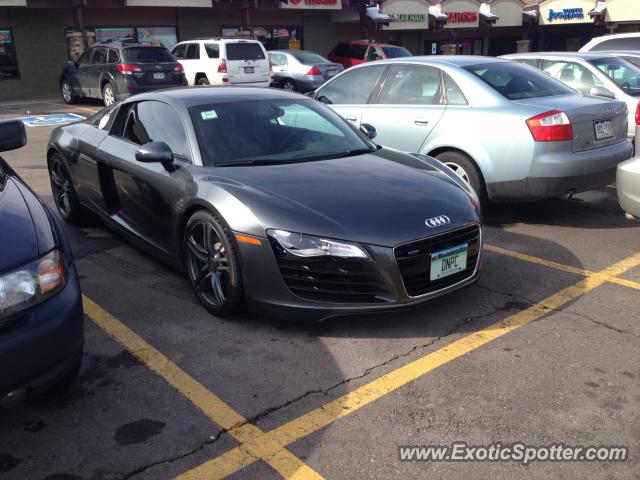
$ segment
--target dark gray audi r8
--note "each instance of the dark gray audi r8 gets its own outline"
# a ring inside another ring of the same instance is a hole
[[[213,314],[226,317],[246,303],[252,311],[295,320],[318,320],[343,314],[382,311],[421,303],[473,283],[479,277],[482,239],[477,196],[457,175],[433,158],[382,148],[371,141],[376,129],[367,125],[358,131],[321,103],[298,94],[269,89],[245,87],[212,87],[166,90],[134,96],[86,120],[53,130],[47,155],[54,197],[64,220],[78,222],[86,211],[92,211],[135,243],[170,264],[185,271],[199,300]]]

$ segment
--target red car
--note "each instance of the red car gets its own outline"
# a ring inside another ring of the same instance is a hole
[[[356,41],[340,42],[330,53],[328,57],[332,62],[341,64],[346,68],[366,62],[384,59],[413,56],[408,50],[402,47],[394,45],[371,42],[364,40]]]

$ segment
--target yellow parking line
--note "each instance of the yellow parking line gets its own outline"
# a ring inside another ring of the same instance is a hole
[[[178,480],[209,479],[220,479],[240,470],[257,460],[248,451],[269,441],[282,445],[288,445],[317,431],[419,378],[439,367],[448,363],[544,316],[553,310],[558,309],[608,281],[613,276],[640,265],[640,251],[634,255],[600,272],[592,274],[573,285],[563,289],[534,305],[490,326],[466,336],[442,348],[384,375],[373,381],[283,425],[223,454],[216,458],[178,476]]]
[[[484,248],[490,251],[522,260],[531,263],[533,263],[549,267],[555,269],[588,277],[595,275],[603,275],[600,273],[578,268],[525,254],[494,245],[490,244],[485,244]],[[634,289],[640,290],[640,283],[633,281],[619,278],[614,275],[610,275],[607,279],[608,282]]]
[[[211,420],[221,428],[228,431],[235,439],[243,444],[248,444],[255,438],[265,435],[263,431],[250,423],[222,400],[206,388],[142,338],[90,299],[83,295],[84,311],[89,318],[148,368],[156,373],[187,398]],[[261,458],[285,478],[299,480],[313,479],[318,480],[323,479],[320,475],[287,450],[281,445],[275,445],[272,440],[245,450],[255,460]]]

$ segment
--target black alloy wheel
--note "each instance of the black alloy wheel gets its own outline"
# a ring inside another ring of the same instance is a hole
[[[49,171],[50,179],[54,201],[61,216],[64,220],[70,223],[79,223],[83,218],[84,212],[82,207],[79,203],[72,183],[67,170],[60,155],[54,154],[49,163]]]
[[[235,247],[231,233],[220,218],[204,209],[195,213],[189,220],[185,229],[183,244],[184,259],[187,274],[196,295],[205,308],[211,313],[218,316],[228,316],[238,311],[242,306],[244,298],[240,269]]]

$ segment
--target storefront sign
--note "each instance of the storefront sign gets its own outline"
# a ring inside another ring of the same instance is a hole
[[[384,30],[408,30],[410,29],[419,30],[428,28],[428,3],[423,0],[386,0],[383,5],[383,13],[390,16],[391,20],[388,26],[383,27]]]
[[[478,22],[478,12],[446,12],[448,16],[448,23],[473,23]]]
[[[12,43],[11,31],[9,30],[0,30],[0,44],[8,44]]]
[[[482,2],[475,0],[447,0],[441,4],[441,12],[448,16],[448,21],[444,27],[445,29],[470,28],[477,28],[479,25],[479,10]]]
[[[288,3],[281,3],[279,7],[286,9],[305,9],[328,10],[338,10],[342,9],[342,0],[289,0]]]
[[[547,21],[550,23],[556,20],[563,20],[584,19],[584,10],[581,8],[566,8],[561,11],[555,11],[549,8]]]
[[[545,0],[540,3],[539,9],[540,11],[539,18],[540,24],[547,25],[558,25],[582,23],[591,23],[592,21],[587,13],[594,8],[595,0]]]

